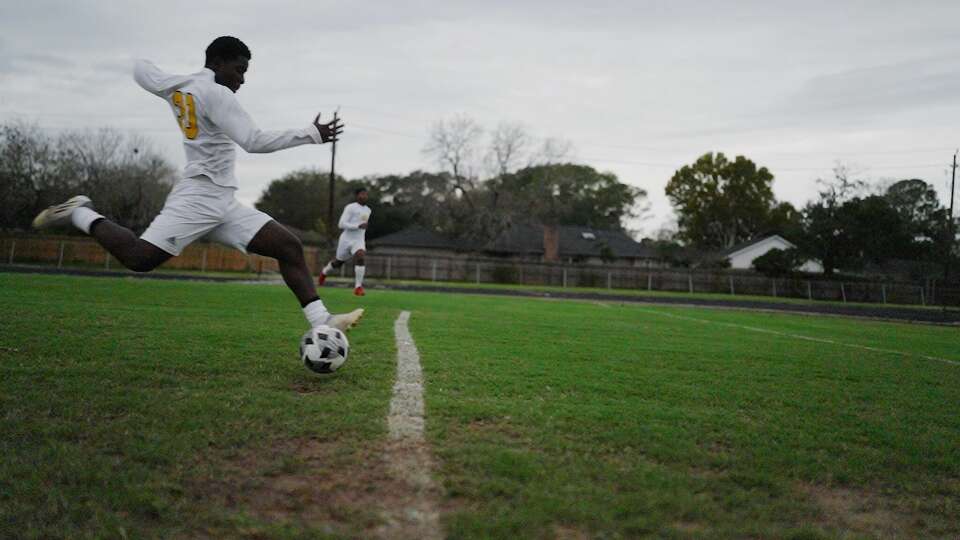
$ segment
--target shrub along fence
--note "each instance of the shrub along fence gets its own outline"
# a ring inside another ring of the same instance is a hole
[[[672,269],[651,269],[614,265],[599,266],[521,261],[488,258],[379,255],[374,252],[366,256],[367,277],[376,279],[441,281],[597,288],[761,296],[802,299],[893,304],[960,306],[960,287],[944,288],[935,280],[927,280],[922,283],[827,280],[817,276],[770,278],[751,272]],[[120,264],[92,239],[68,236],[7,236],[0,239],[0,263],[35,263],[117,269]],[[210,272],[239,272],[276,273],[278,269],[275,259],[246,254],[217,244],[195,243],[184,250],[183,254],[166,262],[162,268]],[[305,257],[312,273],[317,274],[331,255],[328,249],[305,246]],[[345,264],[338,273],[345,276],[352,275],[352,270]]]

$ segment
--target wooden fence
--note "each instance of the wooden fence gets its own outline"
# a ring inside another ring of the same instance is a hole
[[[59,267],[70,266],[100,267],[106,269],[122,268],[118,261],[92,239],[81,237],[20,236],[0,238],[0,262],[9,264],[20,263],[32,263],[55,264]],[[178,257],[174,257],[163,264],[163,268],[217,272],[278,272],[277,261],[271,258],[245,254],[235,249],[212,243],[196,243],[187,247]],[[312,273],[318,273],[325,263],[323,250],[313,247],[305,247],[305,257]]]
[[[508,261],[501,259],[458,257],[387,256],[369,252],[366,259],[367,277],[374,279],[444,281],[617,289],[762,296],[800,299],[892,304],[960,306],[960,287],[944,288],[932,279],[921,283],[891,282],[836,281],[810,278],[770,278],[744,271],[705,271],[677,269],[647,269],[610,265],[600,266]],[[76,266],[118,268],[118,262],[92,239],[83,237],[9,236],[0,238],[0,262],[9,264],[20,263],[54,264],[59,267]],[[249,272],[268,273],[279,272],[275,259],[242,253],[217,244],[197,243],[186,248],[180,257],[171,258],[163,268],[210,272]],[[308,246],[304,249],[308,267],[316,275],[331,255],[330,250]],[[343,265],[340,275],[353,275],[349,265]]]

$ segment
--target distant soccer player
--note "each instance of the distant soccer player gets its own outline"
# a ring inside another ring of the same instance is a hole
[[[346,205],[340,218],[338,227],[343,231],[339,238],[337,249],[335,256],[323,269],[318,279],[318,284],[323,285],[329,272],[340,267],[352,257],[354,262],[355,278],[355,285],[354,294],[358,296],[364,296],[365,292],[362,285],[365,272],[365,234],[372,211],[366,204],[368,199],[368,191],[364,188],[356,188],[355,193],[355,202]]]
[[[169,195],[162,210],[141,237],[94,211],[92,201],[83,194],[46,209],[35,218],[32,226],[40,228],[71,224],[93,237],[126,267],[137,272],[148,272],[179,253],[189,244],[202,237],[248,252],[276,258],[284,281],[297,298],[311,327],[325,324],[346,330],[357,322],[364,312],[361,308],[345,315],[331,315],[319,298],[299,239],[265,213],[239,203],[234,196],[238,185],[234,174],[236,143],[250,153],[266,153],[306,144],[321,144],[336,140],[344,128],[339,122],[319,123],[320,115],[306,128],[281,131],[261,131],[234,96],[244,82],[251,55],[249,48],[236,37],[217,37],[206,49],[205,67],[202,71],[188,75],[169,75],[146,60],[137,60],[133,77],[141,87],[164,100],[171,108],[183,136],[186,164],[183,175]]]

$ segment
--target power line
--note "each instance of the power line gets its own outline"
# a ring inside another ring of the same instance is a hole
[[[372,126],[350,122],[349,126],[372,132],[419,140],[425,140],[424,137],[396,131],[384,129]]]
[[[583,157],[581,161],[645,166],[649,167],[672,168],[678,168],[687,164],[683,163],[654,163],[637,161],[612,159]],[[942,164],[919,164],[916,165],[870,166],[871,169],[885,170],[906,169],[914,169],[941,168],[949,166]],[[833,166],[809,167],[784,167],[768,166],[767,168],[772,170],[794,172],[832,170]]]
[[[946,152],[953,149],[945,147],[919,147],[919,148],[880,150],[850,151],[818,151],[814,150],[804,151],[795,150],[778,151],[753,150],[756,154],[786,156],[867,156],[900,155]],[[627,144],[611,144],[599,142],[589,142],[577,141],[577,145],[584,148],[605,148],[665,153],[689,153],[690,150],[678,147],[651,146]],[[91,118],[101,118],[100,113],[61,113],[42,112],[31,114],[32,117],[47,117],[65,119],[76,119],[85,123]],[[350,122],[350,126],[377,133],[415,139],[423,137],[391,129],[360,123]],[[374,114],[383,117],[390,117],[402,120],[411,120],[407,117],[364,106],[346,105],[342,108]],[[153,128],[116,128],[131,131],[149,131],[153,132],[168,131],[165,127]],[[74,129],[71,127],[50,127],[40,126],[41,129]],[[18,115],[4,110],[0,115],[10,116]],[[533,135],[540,138],[548,138],[542,135]]]
[[[758,152],[762,154],[785,155],[827,155],[833,157],[840,155],[899,155],[913,153],[938,152],[943,148],[914,148],[885,151],[853,152],[788,152]],[[675,169],[681,167],[685,164],[653,162],[609,158],[585,157],[578,161],[640,166],[654,168],[668,168]],[[350,122],[349,127],[373,133],[416,140],[425,140],[424,135],[417,135],[360,123]],[[910,165],[870,166],[871,170],[901,170],[945,168],[949,165],[931,163]],[[679,152],[683,150],[613,144],[587,143],[584,147],[599,147],[625,149],[641,149],[652,152]],[[782,167],[768,166],[769,169],[779,172],[814,172],[831,170],[833,165],[828,166],[800,167]],[[113,129],[129,132],[168,132],[167,127],[147,127],[137,128],[109,126]],[[46,131],[61,131],[85,129],[81,127],[73,127],[42,125],[37,128]],[[85,115],[79,114],[40,113],[35,115],[42,117],[75,118],[80,119]],[[369,112],[380,112],[353,106],[349,107],[355,110],[365,110]]]
[[[774,151],[754,150],[755,153],[766,155],[798,156],[817,155],[862,155],[866,156],[877,155],[896,155],[920,153],[937,153],[944,152],[946,148],[920,148],[893,150],[879,151],[874,150],[868,151],[841,151],[837,152],[827,151]],[[589,143],[584,143],[579,146],[587,147],[608,148],[632,150],[640,150],[650,152],[675,153],[685,152],[688,150],[677,148],[653,147],[615,144]]]

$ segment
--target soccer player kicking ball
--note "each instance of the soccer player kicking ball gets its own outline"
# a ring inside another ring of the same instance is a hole
[[[339,122],[319,123],[319,114],[307,128],[282,131],[261,131],[234,96],[244,82],[251,55],[247,46],[235,37],[218,37],[207,47],[205,66],[202,71],[188,75],[169,75],[149,62],[139,59],[134,66],[134,79],[141,87],[164,100],[171,108],[183,136],[186,164],[182,178],[167,197],[163,209],[139,239],[131,230],[110,221],[95,211],[91,199],[81,195],[46,209],[35,218],[33,226],[38,229],[71,224],[93,237],[126,267],[137,272],[148,272],[179,253],[189,244],[202,237],[237,249],[277,259],[284,281],[297,298],[311,327],[327,324],[344,331],[356,324],[364,312],[361,308],[341,315],[331,315],[319,298],[299,239],[265,213],[241,204],[234,197],[238,184],[234,174],[236,145],[251,153],[266,153],[306,144],[321,144],[337,140],[344,127]]]
[[[322,270],[318,278],[318,285],[323,285],[329,272],[342,266],[348,259],[353,258],[355,273],[355,284],[354,295],[359,296],[364,296],[365,292],[362,285],[365,272],[365,234],[372,211],[366,204],[368,199],[368,191],[364,188],[356,188],[355,193],[355,201],[345,206],[338,225],[343,231],[339,238],[336,255]]]

